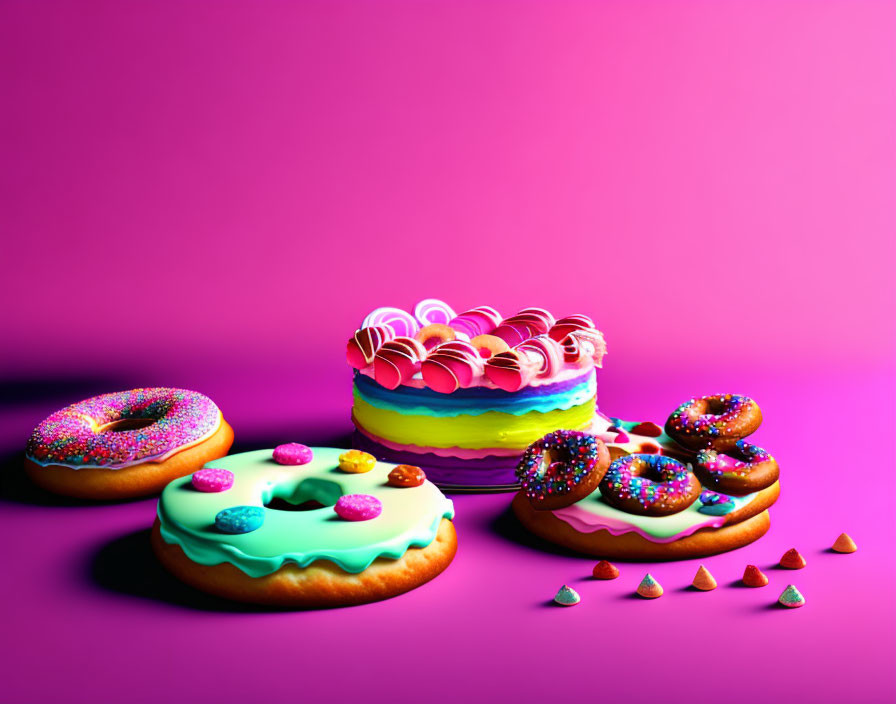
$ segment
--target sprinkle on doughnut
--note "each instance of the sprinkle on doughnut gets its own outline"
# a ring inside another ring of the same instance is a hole
[[[264,508],[256,506],[236,506],[219,511],[215,517],[215,527],[221,532],[229,534],[243,534],[258,530],[264,523]]]
[[[734,500],[730,497],[713,491],[703,490],[698,497],[701,504],[697,511],[709,515],[726,515],[734,510],[735,506]]]
[[[345,452],[339,455],[339,469],[346,473],[365,473],[373,469],[376,464],[376,459],[372,454],[358,450],[353,449]]]
[[[411,488],[420,486],[424,483],[426,478],[425,474],[421,468],[413,465],[402,464],[395,467],[387,476],[387,485],[400,488]]]
[[[382,504],[380,500],[374,496],[366,494],[351,494],[340,497],[334,507],[336,514],[345,521],[364,521],[373,519],[379,516],[382,512]]]
[[[563,585],[558,591],[554,598],[555,603],[562,606],[570,606],[577,605],[581,600],[580,595],[573,589],[567,585]]]
[[[282,465],[303,465],[312,461],[313,457],[313,453],[311,449],[305,445],[298,443],[288,443],[277,446],[273,451],[272,455],[275,462]]]
[[[667,419],[665,427],[666,434],[685,447],[696,450],[708,447],[721,451],[732,449],[737,441],[749,435],[758,428],[762,420],[762,415],[758,405],[748,396],[729,394],[718,394],[699,398],[693,398],[679,406]]]
[[[234,476],[232,472],[226,469],[210,468],[206,468],[197,471],[192,475],[191,482],[193,487],[198,491],[210,493],[215,493],[225,491],[233,486]]]
[[[521,483],[523,491],[535,508],[554,509],[571,504],[589,494],[596,488],[609,463],[609,452],[603,442],[591,435],[579,431],[559,430],[548,434],[527,448],[516,469],[516,474]]]
[[[170,388],[141,388],[132,390],[101,395],[74,404],[54,413],[37,426],[27,444],[26,457],[39,465],[57,464],[66,466],[119,468],[162,458],[181,447],[196,443],[213,433],[220,425],[220,410],[208,397],[193,391]]]
[[[600,491],[605,501],[616,508],[631,513],[656,516],[673,514],[685,509],[696,501],[700,494],[700,486],[696,478],[687,466],[669,456],[641,454],[622,456],[611,464],[600,484]]]

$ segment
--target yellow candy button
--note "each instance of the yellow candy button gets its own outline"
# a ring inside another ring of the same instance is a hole
[[[349,450],[339,455],[339,469],[344,472],[349,473],[364,473],[373,469],[376,463],[375,457],[369,453],[358,450]]]

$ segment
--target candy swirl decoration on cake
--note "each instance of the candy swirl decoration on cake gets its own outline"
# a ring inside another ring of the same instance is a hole
[[[422,327],[433,324],[449,325],[452,320],[456,317],[456,314],[448,304],[438,299],[424,299],[417,304],[414,309],[414,316]]]
[[[701,489],[700,485],[693,473],[682,463],[670,457],[658,455],[634,454],[621,457],[612,462],[599,487],[604,500],[612,506],[628,513],[657,516],[673,514],[684,510],[698,499]]]
[[[483,373],[484,363],[477,350],[471,343],[456,340],[443,343],[434,349],[421,364],[421,371],[424,381],[428,387],[440,393],[451,393],[460,388],[467,388],[473,385]]]
[[[357,331],[347,343],[347,361],[354,369],[362,369],[372,364],[376,353],[383,344],[395,338],[396,334],[390,325],[381,325],[362,328]]]
[[[376,354],[374,360],[374,377],[377,382],[386,388],[393,389],[412,378],[420,369],[422,361],[427,355],[426,351],[423,345],[412,337],[398,337],[382,345]]]
[[[420,325],[416,318],[406,311],[392,307],[382,307],[373,311],[362,321],[361,328],[387,325],[392,328],[396,337],[411,337],[419,330]]]
[[[554,324],[554,317],[547,311],[540,308],[525,308],[513,316],[502,321],[491,334],[501,338],[511,347],[515,347],[525,340],[538,335],[546,334]]]
[[[559,344],[545,334],[527,340],[511,350],[491,356],[485,363],[485,374],[490,381],[503,390],[510,392],[518,391],[527,385],[536,377],[551,377],[559,371],[563,363],[563,351]]]
[[[479,306],[459,314],[448,322],[449,326],[458,331],[464,333],[471,339],[480,335],[491,334],[497,326],[501,323],[502,317],[498,311],[489,306]]]
[[[149,461],[162,461],[178,450],[204,440],[217,430],[221,422],[221,414],[217,406],[207,397],[194,391],[172,388],[142,388],[93,397],[57,411],[40,423],[29,438],[26,448],[26,458],[40,465],[61,465],[71,467],[99,467],[117,469]]]
[[[607,350],[603,334],[595,328],[593,321],[587,316],[579,314],[560,319],[551,328],[548,333],[550,337],[560,343],[563,349],[564,361],[570,364],[581,365],[593,363],[598,368],[602,368],[602,360]]]

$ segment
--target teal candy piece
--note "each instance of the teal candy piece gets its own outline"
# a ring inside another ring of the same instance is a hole
[[[554,598],[554,602],[563,606],[571,606],[580,603],[581,599],[577,592],[567,585],[563,585]]]
[[[805,599],[795,586],[796,585],[788,585],[777,601],[782,605],[789,608],[797,608],[806,604]]]
[[[255,506],[236,506],[219,511],[215,517],[215,526],[219,531],[229,534],[246,534],[258,529],[264,524],[264,508]]]

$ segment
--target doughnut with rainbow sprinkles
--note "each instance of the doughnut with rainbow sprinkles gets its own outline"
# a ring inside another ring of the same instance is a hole
[[[141,388],[92,397],[55,412],[37,426],[27,442],[25,457],[25,470],[35,484],[55,493],[81,498],[109,500],[130,498],[157,493],[172,480],[195,471],[208,461],[226,455],[233,441],[233,432],[216,405],[207,397],[194,391],[172,388]]]
[[[532,533],[551,542],[600,558],[638,561],[685,559],[707,556],[741,547],[763,536],[770,526],[769,510],[779,496],[778,467],[769,454],[741,438],[757,428],[758,405],[749,397],[729,395],[710,396],[694,406],[694,400],[675,409],[664,429],[650,422],[628,423],[614,418],[597,436],[605,442],[613,459],[596,490],[568,505],[546,510],[524,490],[513,498],[512,507],[519,520]],[[677,441],[683,415],[691,430],[684,445]],[[717,418],[698,418],[705,413],[726,417],[721,424]],[[519,471],[530,471],[522,463]]]

